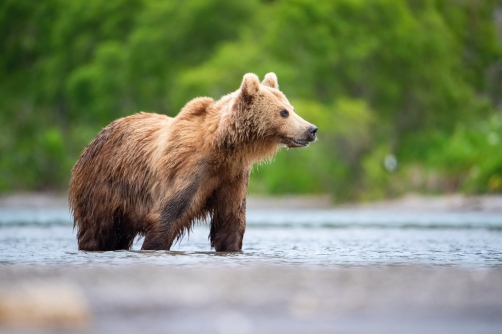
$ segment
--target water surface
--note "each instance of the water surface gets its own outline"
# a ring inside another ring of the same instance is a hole
[[[79,252],[71,219],[67,209],[17,209],[0,209],[0,264],[45,265],[103,265],[148,264],[185,266],[216,265],[244,266],[254,264],[269,264],[325,266],[366,266],[409,265],[480,267],[502,267],[502,214],[498,212],[405,212],[354,210],[250,210],[247,215],[247,225],[242,254],[216,253],[211,249],[207,238],[209,231],[208,225],[195,226],[191,233],[169,251],[140,251],[142,239],[136,239],[132,251],[100,252]]]

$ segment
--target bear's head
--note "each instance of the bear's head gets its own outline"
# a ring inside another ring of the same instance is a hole
[[[242,83],[239,89],[231,95],[231,102],[229,106],[228,114],[232,119],[230,128],[227,128],[228,139],[236,144],[250,144],[254,143],[266,145],[276,149],[283,146],[290,148],[304,147],[316,140],[317,127],[306,121],[296,114],[294,108],[283,93],[279,89],[277,78],[274,73],[268,73],[261,84],[257,75],[249,73],[244,75]]]

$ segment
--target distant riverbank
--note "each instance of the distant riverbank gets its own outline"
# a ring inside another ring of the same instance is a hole
[[[334,209],[380,210],[405,211],[502,211],[502,195],[484,195],[468,196],[460,194],[453,194],[434,196],[428,196],[413,194],[409,194],[400,198],[379,201],[359,203],[347,203],[337,204],[327,195],[293,195],[273,197],[250,195],[247,202],[248,209]],[[0,196],[0,208],[63,208],[68,206],[66,194],[60,193],[41,192],[39,193],[21,193],[5,194]]]

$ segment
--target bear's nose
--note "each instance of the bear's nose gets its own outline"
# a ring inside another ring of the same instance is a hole
[[[309,129],[310,130],[308,130],[311,135],[315,137],[318,129],[316,126],[312,125]]]
[[[318,128],[316,126],[312,125],[311,125],[308,130],[308,141],[315,141],[316,139],[316,135]]]

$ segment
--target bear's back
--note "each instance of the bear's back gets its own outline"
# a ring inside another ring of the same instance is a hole
[[[120,206],[132,208],[144,206],[146,210],[151,204],[152,198],[152,190],[157,179],[157,173],[152,162],[162,151],[169,140],[173,118],[163,115],[143,112],[116,120],[103,129],[98,135],[84,150],[73,169],[70,184],[70,203],[74,211],[85,211],[90,199],[104,203],[110,203],[111,207],[107,208],[111,213]]]
[[[168,140],[173,120],[171,117],[154,113],[149,113],[141,112],[136,114],[116,120],[103,129],[89,145],[84,150],[74,168],[77,170],[88,164],[96,164],[101,166],[108,165],[120,166],[126,164],[131,163],[135,165],[140,162],[137,158],[144,159],[151,154],[160,146]]]

